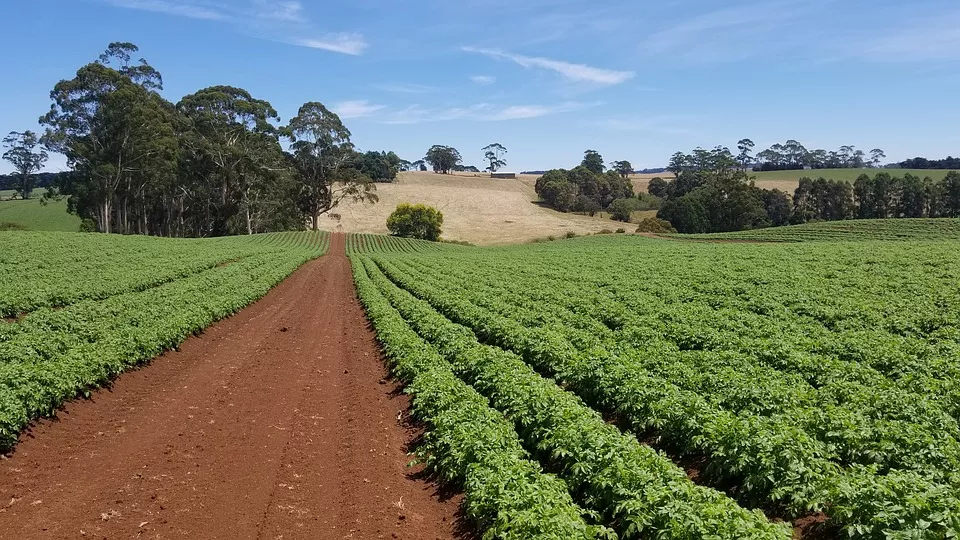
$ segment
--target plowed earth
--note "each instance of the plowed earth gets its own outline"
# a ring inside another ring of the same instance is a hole
[[[408,467],[407,449],[419,434],[407,420],[408,399],[389,381],[372,332],[355,297],[342,234],[334,235],[329,254],[302,267],[255,304],[183,343],[180,350],[162,355],[143,368],[121,375],[110,388],[69,404],[55,419],[41,421],[22,437],[13,454],[0,459],[0,538],[136,538],[313,539],[370,538],[443,539],[459,536],[458,499],[440,496],[437,488]]]

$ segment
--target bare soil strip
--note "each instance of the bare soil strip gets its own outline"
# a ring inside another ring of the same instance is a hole
[[[43,420],[26,433],[12,455],[0,460],[0,538],[151,538],[310,539],[373,538],[444,539],[458,536],[458,498],[441,500],[434,485],[420,479],[408,466],[407,447],[419,434],[403,421],[409,402],[388,379],[376,343],[354,292],[342,234],[334,235],[329,255],[305,265],[255,304],[184,343],[179,351],[161,355],[146,368],[121,375],[111,388],[69,404],[56,420]]]

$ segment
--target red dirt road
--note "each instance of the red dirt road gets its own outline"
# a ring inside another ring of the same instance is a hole
[[[304,266],[255,304],[186,341],[180,351],[164,354],[145,368],[121,375],[110,389],[69,404],[56,420],[44,420],[25,435],[11,456],[0,459],[0,538],[165,538],[294,539],[455,538],[457,526],[457,500],[439,500],[435,486],[413,478],[405,447],[417,434],[398,419],[409,403],[388,380],[373,336],[355,296],[342,234],[333,237],[330,254]]]

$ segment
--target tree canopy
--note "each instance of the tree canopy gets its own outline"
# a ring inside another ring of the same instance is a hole
[[[3,154],[3,159],[11,163],[18,177],[17,191],[22,199],[29,199],[32,193],[34,185],[33,181],[34,175],[42,169],[48,158],[47,152],[41,149],[36,150],[40,143],[38,136],[32,131],[28,130],[24,132],[11,132],[3,140],[3,146],[6,150]]]
[[[462,158],[459,152],[453,147],[441,145],[433,145],[427,152],[424,161],[432,166],[434,173],[448,174],[458,165],[462,162]]]

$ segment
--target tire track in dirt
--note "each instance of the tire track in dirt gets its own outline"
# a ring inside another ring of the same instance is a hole
[[[417,435],[399,419],[410,403],[387,378],[375,340],[355,295],[342,235],[334,235],[329,255],[304,266],[259,301],[140,369],[120,376],[111,389],[100,390],[89,400],[71,401],[57,419],[41,421],[25,434],[13,454],[0,462],[0,537],[5,538],[386,538],[439,539],[456,537],[458,499],[440,500],[434,486],[416,478],[404,450]]]

